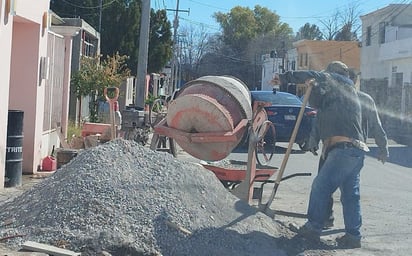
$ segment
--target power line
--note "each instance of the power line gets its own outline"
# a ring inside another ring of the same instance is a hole
[[[192,19],[187,19],[179,16],[179,19],[183,20],[191,24],[200,25],[205,27],[208,28],[218,31],[220,31],[220,28],[219,27],[204,23],[196,21],[190,20]]]
[[[411,5],[412,1],[409,1],[405,0],[400,3],[394,4],[395,5],[393,9],[388,12],[385,16],[381,17],[380,16],[379,22],[375,22],[375,23],[371,25],[371,31],[373,32],[370,36],[371,38],[379,34],[379,29],[375,29],[380,26],[381,22],[382,22],[391,17],[396,13],[400,14],[402,12]],[[382,10],[389,7],[391,5],[387,6],[377,10],[377,11]],[[363,30],[361,36],[364,37]]]
[[[66,0],[60,0],[63,2],[73,7],[84,9],[98,9],[100,8],[100,4],[96,6],[85,6],[74,4]],[[112,0],[112,1],[103,5],[102,6],[102,7],[106,7],[109,6],[115,2],[117,2],[117,0]]]
[[[212,8],[219,10],[226,11],[231,11],[226,8],[223,8],[219,7],[204,3],[205,2],[200,2],[192,0],[189,0],[189,2],[191,2],[204,6]]]

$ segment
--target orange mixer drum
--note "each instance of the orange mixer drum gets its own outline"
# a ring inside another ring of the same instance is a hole
[[[189,133],[216,133],[232,132],[242,119],[246,119],[250,120],[252,117],[252,113],[250,93],[247,87],[242,81],[230,76],[204,76],[187,83],[181,88],[175,100],[171,101],[168,106],[168,112],[166,117],[167,125],[172,128]],[[182,139],[174,138],[176,142],[187,152],[198,159],[209,161],[215,161],[220,160],[228,156],[239,143],[243,136],[241,136],[235,141],[210,142],[206,141],[201,143],[188,142]]]

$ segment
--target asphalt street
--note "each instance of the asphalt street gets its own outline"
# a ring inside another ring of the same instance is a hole
[[[371,151],[367,154],[361,174],[361,202],[363,223],[362,230],[363,239],[361,249],[349,250],[336,250],[333,255],[376,255],[380,256],[395,255],[411,255],[412,247],[412,186],[412,147],[405,146],[390,142],[389,148],[390,152],[390,157],[384,165],[376,159],[377,146],[368,142]],[[294,223],[299,226],[305,222],[305,218],[300,215],[306,214],[311,183],[317,172],[318,157],[309,152],[305,153],[294,147],[287,163],[283,177],[290,174],[311,172],[312,176],[306,177],[296,177],[280,182],[275,198],[271,205],[271,209],[282,212],[274,217],[286,223]],[[339,190],[334,195],[335,228],[323,231],[322,240],[333,240],[344,232],[343,227],[342,210],[339,198]],[[278,144],[275,155],[269,165],[280,168],[288,143]],[[273,189],[273,184],[265,184],[262,203],[266,203]],[[247,153],[240,150],[236,153],[232,153],[228,158],[236,160],[246,160]],[[276,179],[276,172],[271,179]],[[292,217],[284,215],[292,215]]]

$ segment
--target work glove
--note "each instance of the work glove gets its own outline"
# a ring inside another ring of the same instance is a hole
[[[387,160],[389,157],[389,153],[387,149],[383,150],[379,150],[379,152],[377,158],[380,161],[384,164]]]
[[[316,156],[318,155],[317,151],[319,150],[319,146],[316,144],[308,142],[306,142],[302,147],[302,151],[309,152],[310,152],[314,155]]]
[[[317,146],[312,148],[311,147],[310,151],[314,156],[318,156],[317,150],[320,148]]]
[[[302,146],[302,150],[306,152],[311,152],[312,154],[316,156],[318,155],[317,151],[319,150],[319,140],[315,137],[317,137],[313,129],[308,139],[306,140]]]

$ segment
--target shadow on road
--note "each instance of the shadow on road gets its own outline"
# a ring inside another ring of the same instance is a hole
[[[390,156],[387,162],[410,168],[412,168],[412,147],[404,146],[396,146],[394,147],[389,147],[389,154]],[[368,148],[371,150],[366,155],[374,158],[377,158],[379,150],[378,147],[374,146],[373,148],[372,146]]]
[[[243,146],[238,146],[231,152],[236,153],[247,153],[248,149],[247,147]],[[287,147],[283,147],[277,146],[276,145],[274,153],[277,154],[285,154],[287,150]],[[306,153],[305,151],[293,149],[291,150],[291,154],[302,154]],[[270,152],[269,148],[265,150],[268,152]]]

